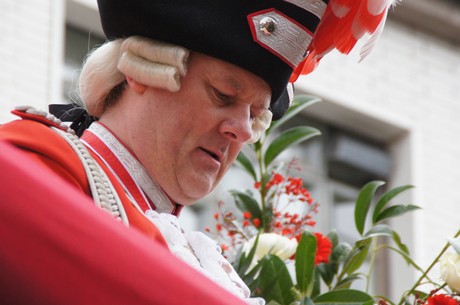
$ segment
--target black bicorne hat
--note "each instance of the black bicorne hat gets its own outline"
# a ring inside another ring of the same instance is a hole
[[[267,82],[272,90],[271,108],[274,120],[280,118],[288,109],[290,101],[286,88],[289,81],[294,81],[299,75],[310,73],[325,54],[334,49],[346,54],[352,50],[358,40],[368,33],[373,35],[361,50],[361,58],[367,56],[381,32],[386,19],[389,7],[397,0],[129,0],[98,0],[99,9],[103,28],[108,39],[122,38],[137,35],[182,46],[190,50],[206,54],[234,64],[255,74]]]
[[[305,58],[307,49],[327,5],[325,1],[292,0],[288,1],[249,0],[150,0],[98,0],[99,9],[103,28],[108,40],[138,35],[179,45],[191,50],[224,60],[250,71],[267,82],[272,90],[271,109],[275,119],[280,118],[289,107],[289,99],[286,88],[294,68]]]

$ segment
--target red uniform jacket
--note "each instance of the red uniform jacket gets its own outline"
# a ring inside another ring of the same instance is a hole
[[[129,228],[113,220],[110,215],[95,206],[88,195],[88,186],[79,160],[70,147],[43,124],[27,120],[13,122],[0,127],[0,304],[223,304],[243,304],[242,300],[234,296],[173,256],[164,245],[162,238],[154,226],[143,222],[133,211],[129,212],[130,223],[138,229]]]
[[[11,122],[0,127],[0,138],[9,142],[19,148],[25,151],[34,162],[49,169],[91,198],[91,193],[83,165],[73,150],[66,141],[49,128],[50,121],[42,120],[46,123],[36,121],[41,117],[19,113],[23,116],[28,116],[32,119],[24,119]],[[150,221],[143,216],[132,204],[126,196],[123,188],[101,160],[90,151],[93,157],[104,170],[109,177],[122,202],[131,226],[140,230],[154,239],[164,242],[163,237]]]

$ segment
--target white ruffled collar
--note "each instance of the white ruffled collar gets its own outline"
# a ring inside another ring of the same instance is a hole
[[[249,289],[228,261],[223,256],[220,248],[216,242],[201,232],[196,231],[192,232],[183,232],[176,216],[162,213],[160,214],[152,210],[148,210],[145,214],[155,225],[161,232],[173,254],[210,278],[211,280],[225,288],[251,305],[264,305],[265,301],[261,298],[251,298]]]

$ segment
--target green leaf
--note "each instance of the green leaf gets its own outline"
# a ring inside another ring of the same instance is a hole
[[[328,264],[322,263],[323,264],[319,264],[316,268],[317,272],[321,277],[324,283],[329,287],[331,286],[335,275],[334,268],[333,264],[329,263]]]
[[[365,224],[368,211],[369,211],[370,205],[373,198],[377,189],[386,182],[380,181],[373,181],[368,183],[363,187],[359,193],[356,201],[355,210],[355,224],[358,231],[362,236]]]
[[[350,253],[352,248],[348,243],[342,243],[332,248],[332,252],[329,261],[329,263],[325,264],[321,264],[315,268],[319,271],[324,282],[328,287],[330,287],[334,278],[338,274],[341,263],[345,261]]]
[[[281,304],[289,304],[296,300],[295,299],[291,290],[294,286],[288,270],[285,263],[276,255],[266,255],[261,262],[262,266],[258,278],[260,279],[258,288],[261,290],[261,296],[268,302],[273,300]]]
[[[341,261],[345,260],[348,254],[351,250],[351,246],[345,243],[343,244],[339,244],[339,239],[338,235],[336,231],[331,231],[327,236],[332,244],[332,251],[328,263],[324,263],[320,264],[316,267],[319,272],[321,277],[326,285],[329,287],[331,286],[335,275],[338,273],[339,266]]]
[[[393,231],[392,236],[392,238],[395,243],[400,251],[401,251],[407,255],[410,255],[410,253],[408,248],[404,243],[403,244],[399,235],[396,231]],[[408,263],[410,263],[409,261]]]
[[[264,163],[267,168],[273,160],[281,153],[288,148],[296,144],[303,142],[312,137],[320,134],[319,130],[315,128],[306,126],[299,126],[301,127],[296,127],[286,130],[279,136],[271,142],[267,149],[265,153]]]
[[[348,243],[340,243],[340,244],[333,248],[333,250],[330,257],[330,261],[336,263],[338,263],[344,260],[348,255],[351,252],[352,248]]]
[[[352,274],[343,279],[336,284],[334,290],[349,289],[351,285],[352,285],[354,281],[362,279],[362,276],[359,274]]]
[[[243,151],[241,151],[238,156],[235,162],[236,166],[237,165],[246,171],[254,180],[254,181],[258,181],[256,172],[254,167],[251,161],[250,160]]]
[[[385,236],[392,237],[393,235],[393,231],[388,225],[382,224],[378,224],[380,225],[377,225],[372,228],[364,234],[364,238],[370,238],[380,236]]]
[[[259,278],[256,277],[256,276],[260,270],[261,269],[256,266],[250,270],[248,273],[241,277],[241,278],[248,287],[251,292],[254,292],[255,289],[260,286],[259,282],[260,282]]]
[[[348,258],[346,263],[345,263],[343,272],[347,273],[349,275],[353,273],[360,268],[366,259],[368,254],[369,249],[369,245],[364,246],[366,247],[358,248],[354,248],[352,252],[350,254]]]
[[[339,241],[339,238],[337,232],[333,230],[333,231],[330,232],[327,236],[329,240],[330,240],[332,244],[332,248],[334,248],[338,245]]]
[[[254,244],[252,248],[249,252],[247,256],[246,255],[244,251],[240,250],[240,255],[237,266],[235,266],[235,269],[242,279],[243,278],[253,259],[256,251],[259,239],[260,234],[259,233],[256,237]]]
[[[392,189],[384,194],[382,196],[378,201],[375,207],[373,214],[373,224],[377,223],[379,215],[384,208],[388,203],[389,202],[398,195],[407,190],[414,187],[411,185],[405,185],[403,186],[397,187],[393,189]]]
[[[347,243],[342,243],[334,247],[330,257],[330,263],[333,268],[334,273],[336,274],[341,263],[346,260],[346,259],[349,255],[352,249],[352,247]]]
[[[314,278],[312,287],[311,291],[312,290],[310,297],[311,298],[318,296],[321,292],[321,285],[320,276],[319,272],[314,272]],[[315,271],[319,270],[318,269],[317,267]]]
[[[256,264],[250,271],[243,275],[240,275],[241,278],[246,284],[249,288],[253,293],[255,289],[260,286],[260,279],[256,276],[258,275],[261,268],[261,264]]]
[[[375,222],[379,222],[385,219],[396,217],[413,210],[420,209],[420,207],[413,205],[408,204],[410,205],[398,205],[392,206],[382,211],[378,216]]]
[[[311,96],[303,95],[297,95],[293,100],[288,110],[284,116],[278,120],[273,122],[269,129],[265,132],[268,136],[272,131],[277,129],[307,107],[308,107],[316,103],[321,101],[320,98]]]
[[[299,304],[304,305],[315,305],[312,300],[312,299],[308,297],[304,297],[301,303]]]
[[[250,212],[253,218],[258,218],[262,220],[262,212],[258,202],[251,196],[244,192],[239,191],[235,190],[231,190],[230,193],[234,198],[236,204],[241,211],[246,211]]]
[[[304,231],[302,235],[296,251],[295,267],[296,271],[297,285],[300,292],[305,295],[309,296],[309,289],[311,293],[314,276],[315,266],[315,259],[317,243],[316,237],[312,233],[308,231]]]
[[[371,239],[365,237],[361,239],[356,241],[355,243],[355,247],[353,248],[362,248],[370,246],[371,243]]]
[[[331,286],[334,278],[337,274],[339,270],[341,263],[345,261],[351,251],[351,246],[347,243],[342,243],[333,247],[330,257],[329,263],[324,263],[317,266],[317,270],[319,271],[322,278],[325,284],[329,287]]]
[[[430,294],[424,291],[419,290],[415,290],[413,294],[414,295],[416,295],[419,299],[426,300]]]
[[[368,294],[358,290],[348,289],[342,290],[336,290],[323,294],[319,296],[313,300],[316,305],[361,305],[365,304],[366,305],[370,303],[368,302],[373,302],[373,298]]]

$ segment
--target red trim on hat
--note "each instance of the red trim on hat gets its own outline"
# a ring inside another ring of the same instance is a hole
[[[261,10],[248,15],[247,14],[247,18],[250,28],[251,32],[254,42],[255,42],[279,58],[289,66],[294,69],[297,67],[291,64],[285,57],[269,46],[263,43],[257,39],[257,35],[255,26],[252,17],[263,14],[271,12],[275,12],[280,15],[287,19],[301,28],[305,31],[313,38],[313,33],[307,28],[300,23],[274,8],[268,8],[270,9]]]

